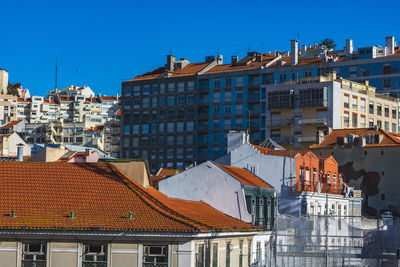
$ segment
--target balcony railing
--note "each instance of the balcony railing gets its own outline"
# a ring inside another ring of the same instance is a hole
[[[303,137],[304,136],[300,137],[299,136],[298,141],[299,143],[310,142],[316,142],[317,139],[316,136],[307,136]]]
[[[304,119],[299,119],[299,125],[315,125],[313,124],[322,125],[327,125],[329,121],[328,118],[306,118]]]
[[[267,126],[272,127],[277,127],[281,126],[280,127],[293,125],[294,123],[293,119],[278,119],[276,120],[268,120],[267,122]]]

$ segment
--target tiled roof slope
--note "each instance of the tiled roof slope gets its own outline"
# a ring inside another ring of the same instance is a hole
[[[164,77],[164,73],[165,71],[169,73],[174,77],[187,76],[194,75],[201,70],[206,67],[209,63],[205,63],[204,62],[200,63],[191,63],[181,69],[177,69],[172,71],[169,70],[164,67],[161,67],[149,72],[142,75],[137,76],[132,80],[135,81],[140,80],[144,80]]]
[[[324,140],[320,144],[316,144],[310,147],[313,149],[324,148],[330,148],[336,146],[336,141],[338,137],[345,137],[350,134],[362,137],[366,135],[383,135],[382,141],[378,144],[366,144],[365,147],[384,146],[400,146],[400,139],[398,134],[392,133],[387,132],[381,128],[376,129],[374,128],[360,128],[356,129],[338,129],[334,130],[327,136],[325,136]]]
[[[209,223],[197,221],[197,217],[191,218],[191,214],[185,214],[186,207],[181,209],[173,209],[167,205],[162,204],[163,198],[158,199],[118,170],[111,163],[88,163],[82,164],[60,163],[42,163],[0,162],[0,194],[1,198],[0,207],[0,229],[53,230],[73,230],[142,231],[195,232],[202,231],[223,230],[230,231],[235,226],[241,230],[254,230],[253,226],[239,221],[223,224],[226,216],[221,213],[216,214],[222,224],[213,224],[211,217]],[[11,218],[10,214],[13,209],[17,217]],[[128,219],[130,211],[134,219]],[[75,218],[70,217],[72,211]],[[208,215],[204,214],[207,221]]]
[[[181,170],[172,169],[164,168],[160,168],[156,175],[159,176],[167,177],[172,176],[181,172],[183,171]]]
[[[247,223],[241,222],[233,218],[218,211],[207,204],[203,202],[199,201],[194,201],[172,198],[168,197],[157,190],[151,187],[145,189],[151,196],[158,200],[169,209],[177,211],[183,215],[187,218],[200,223],[204,225],[211,226],[214,228],[220,229],[229,228],[233,229],[240,228],[248,228],[249,226]]]
[[[258,177],[247,170],[246,169],[230,166],[223,165],[221,164],[217,164],[218,166],[231,175],[243,183],[244,185],[261,187],[266,188],[272,189],[272,186],[271,186]]]
[[[20,120],[16,120],[12,121],[8,123],[7,124],[0,127],[1,128],[9,128],[14,126],[15,125],[16,125],[22,121]]]
[[[275,150],[258,146],[254,145],[253,146],[254,148],[262,154],[269,155],[279,156],[288,157],[294,157],[298,154],[300,153],[302,156],[310,150]]]

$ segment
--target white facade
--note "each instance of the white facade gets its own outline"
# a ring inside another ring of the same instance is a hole
[[[198,201],[202,201],[208,204],[214,208],[232,217],[248,223],[252,223],[252,217],[247,211],[242,183],[224,171],[212,162],[208,161],[202,164],[178,174],[163,180],[159,182],[159,191],[170,197]]]

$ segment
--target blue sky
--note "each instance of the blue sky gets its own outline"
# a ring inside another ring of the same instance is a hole
[[[290,50],[290,39],[299,38],[301,44],[311,44],[327,37],[334,39],[339,47],[343,47],[346,38],[353,38],[355,46],[384,45],[384,37],[394,35],[400,41],[400,21],[398,15],[400,8],[400,0],[378,5],[375,1],[250,1],[226,0],[182,1],[119,1],[86,0],[52,1],[3,1],[1,11],[0,68],[6,69],[9,73],[10,82],[20,82],[34,94],[44,94],[54,87],[54,67],[57,53],[59,61],[59,88],[71,85],[88,85],[98,93],[113,95],[120,92],[121,82],[165,64],[166,56],[170,51],[179,58],[184,57],[193,62],[203,61],[206,55],[223,54],[226,61],[230,61],[231,56],[237,54],[242,57],[249,51]]]

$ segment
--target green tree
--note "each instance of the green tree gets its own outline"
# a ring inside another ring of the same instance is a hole
[[[327,48],[330,49],[334,49],[336,46],[336,44],[334,40],[332,39],[327,38],[325,39],[321,41],[320,41],[319,45],[323,45]]]
[[[19,96],[18,88],[22,87],[21,86],[21,84],[17,82],[13,84],[9,83],[7,89],[7,94],[16,95],[14,96]]]

